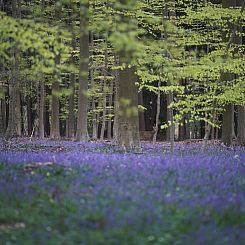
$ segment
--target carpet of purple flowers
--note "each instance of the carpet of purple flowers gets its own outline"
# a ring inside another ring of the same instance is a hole
[[[171,155],[167,144],[143,144],[141,153],[126,153],[122,152],[110,143],[87,143],[63,141],[37,140],[31,142],[26,139],[11,141],[7,145],[0,141],[0,244],[6,245],[15,244],[29,245],[34,244],[80,244],[91,245],[130,244],[140,245],[149,244],[182,245],[242,245],[245,241],[245,148],[226,149],[219,146],[210,146],[204,154],[199,144],[177,144],[175,153]]]

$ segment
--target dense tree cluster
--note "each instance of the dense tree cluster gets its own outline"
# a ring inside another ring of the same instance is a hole
[[[196,139],[204,138],[206,144],[208,139],[221,139],[225,145],[232,145],[235,139],[239,145],[245,145],[245,113],[244,22],[244,0],[201,1],[189,0],[167,0],[163,1],[133,0],[110,1],[104,0],[72,0],[46,1],[42,0],[28,1],[20,0],[6,1],[2,0],[0,6],[0,134],[8,137],[27,135],[31,136],[57,138],[62,137],[79,140],[113,139],[121,146],[128,148],[137,147],[141,136],[146,139],[171,141],[172,148],[175,140]]]

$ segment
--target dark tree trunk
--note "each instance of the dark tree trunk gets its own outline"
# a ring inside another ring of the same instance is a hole
[[[245,107],[243,106],[238,106],[238,135],[237,140],[239,145],[245,146]]]
[[[232,139],[235,135],[234,134],[234,106],[232,105],[227,105],[225,109],[226,109],[223,116],[222,133],[222,140],[224,144],[228,145],[232,144]],[[240,22],[241,18],[239,16],[236,21],[237,22],[233,24],[229,27],[232,29],[232,33],[229,41],[227,47],[227,51],[232,43],[241,44],[242,40],[241,39],[237,34],[236,32],[240,30]],[[225,8],[237,6],[242,6],[241,13],[242,14],[244,10],[244,1],[236,0],[237,1],[229,0],[222,0],[222,6]],[[230,80],[234,79],[234,75],[232,74],[225,74],[225,80]],[[243,119],[241,115],[240,116],[241,120],[239,124],[241,123]],[[240,108],[239,110],[242,115],[242,112]]]
[[[20,96],[19,73],[18,75],[19,67],[19,60],[20,52],[18,47],[18,43],[13,47],[12,54],[11,75],[11,77],[9,83],[9,110],[8,127],[6,133],[6,137],[19,136],[21,135],[21,113]],[[18,7],[18,0],[13,0],[12,3],[12,16],[17,19],[20,15],[20,10]]]
[[[233,105],[231,104],[229,104],[225,106],[225,110],[223,114],[222,134],[222,141],[225,145],[229,145],[228,146],[232,144],[232,139],[234,127],[234,114]]]
[[[119,74],[118,70],[114,70],[115,85],[114,100],[114,114],[113,131],[113,140],[116,142],[118,142],[119,132],[118,122],[119,118],[119,112],[118,114],[119,108]],[[118,66],[118,59],[116,55],[114,55],[114,58],[115,66]]]
[[[59,139],[60,137],[60,126],[59,113],[60,107],[59,96],[60,86],[58,78],[59,78],[59,73],[58,75],[56,71],[53,78],[55,79],[52,84],[51,101],[51,114],[50,133],[50,137],[54,139]],[[55,58],[55,63],[57,67],[60,63],[60,54],[57,54]]]
[[[30,95],[29,94],[26,98],[26,103],[27,113],[26,117],[27,115],[27,127],[28,135],[29,137],[32,133],[32,125],[33,127],[32,122],[32,103]]]
[[[68,110],[67,129],[67,137],[73,139],[75,136],[75,125],[74,108],[74,104],[75,86],[76,78],[74,73],[71,73],[70,76],[70,86],[69,84],[70,94],[68,100]],[[76,48],[76,43],[75,34],[73,34],[72,45],[73,50],[77,49]],[[71,60],[71,64],[74,65],[75,65],[75,59],[74,55],[72,55]],[[71,28],[73,28],[72,26]]]
[[[107,98],[106,94],[107,82],[107,78],[108,60],[108,50],[107,39],[106,41],[106,45],[104,53],[104,65],[103,76],[104,78],[102,82],[102,94],[103,92],[102,101],[103,112],[102,115],[102,124],[101,129],[100,140],[103,140],[105,135],[106,120],[107,108]]]
[[[43,80],[41,80],[39,84],[40,85],[39,87],[40,91],[39,98],[38,115],[38,134],[39,138],[44,138],[45,134],[44,127],[44,122],[45,106],[45,85]]]
[[[144,131],[146,130],[145,123],[145,114],[143,110],[139,112],[139,129],[140,131]],[[138,95],[138,104],[142,106],[144,106],[143,95],[143,91],[140,91]]]
[[[3,76],[4,71],[4,67],[0,62],[0,136],[3,136],[5,134],[6,128],[6,107],[5,88],[5,84],[2,78],[3,78],[4,74]]]
[[[184,141],[186,138],[186,127],[185,118],[182,119],[184,120],[182,120],[180,125],[179,126],[179,133],[178,140],[180,141]]]
[[[237,141],[238,145],[245,146],[245,106],[238,105],[237,110],[238,110],[237,117]],[[243,44],[243,41],[241,36],[236,35],[236,41],[234,41],[238,44]],[[244,0],[236,0],[236,6],[241,6],[244,4]],[[239,30],[241,32],[242,32],[242,28],[240,25]]]

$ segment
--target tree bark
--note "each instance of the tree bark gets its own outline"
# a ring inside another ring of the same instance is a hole
[[[158,83],[158,87],[157,100],[157,110],[155,122],[154,132],[153,139],[153,143],[156,143],[157,136],[158,132],[159,124],[159,120],[161,105],[160,106],[161,98],[161,94],[160,89],[161,85],[161,81],[159,79]]]
[[[118,143],[119,131],[118,121],[119,119],[119,85],[119,74],[118,70],[114,70],[115,87],[114,98],[114,113],[113,130],[113,140],[117,143]],[[118,66],[118,59],[116,55],[114,55],[114,58],[115,66]]]
[[[20,94],[20,90],[18,73],[19,69],[19,60],[20,52],[18,47],[18,43],[13,47],[12,54],[11,75],[11,77],[9,83],[9,110],[8,127],[6,133],[6,137],[20,136],[21,134],[21,115]],[[12,3],[12,14],[13,18],[18,18],[20,15],[20,10],[18,7],[18,0],[13,0]]]
[[[50,133],[50,137],[54,139],[59,139],[60,137],[60,117],[59,119],[60,111],[60,102],[59,98],[60,86],[59,82],[60,78],[60,71],[58,68],[59,64],[60,66],[61,59],[61,55],[59,51],[55,56],[55,70],[53,78],[54,78],[51,89],[52,89],[51,96],[51,114]],[[55,8],[55,17],[58,21],[60,19],[61,9],[61,5],[58,5],[58,3],[55,4],[57,4]],[[56,37],[58,42],[61,42],[60,37],[58,36]]]
[[[0,136],[4,136],[6,129],[6,107],[5,88],[5,84],[3,80],[4,74],[3,76],[4,71],[4,67],[0,62],[0,97],[1,95],[0,102]]]
[[[74,108],[74,104],[75,86],[76,78],[75,73],[72,72],[70,75],[70,85],[69,83],[70,94],[68,100],[68,109],[67,128],[67,137],[73,139],[75,136],[75,125]],[[73,34],[72,41],[72,49],[75,50],[76,48],[76,39],[75,34],[74,32]],[[71,65],[75,66],[75,58],[73,54],[72,53],[71,60]],[[72,32],[73,32],[73,27],[71,26]]]
[[[59,139],[60,137],[60,129],[59,112],[60,108],[59,101],[59,93],[60,87],[58,79],[59,74],[58,76],[57,72],[54,76],[54,80],[55,79],[52,84],[51,101],[51,118],[50,137],[54,139]],[[55,62],[56,66],[60,64],[60,56],[58,53],[55,58]]]
[[[232,140],[234,124],[234,112],[233,105],[231,104],[229,104],[225,106],[225,110],[223,114],[222,134],[222,141],[225,145],[230,146],[232,144]]]
[[[138,92],[135,83],[137,79],[133,68],[126,68],[119,71],[119,93],[118,128],[118,144],[123,147],[127,149],[131,149],[139,146],[139,128],[138,105],[138,100],[137,96]]]
[[[107,137],[110,141],[112,137],[112,119],[111,115],[112,113],[113,97],[113,82],[114,81],[110,80],[109,84],[110,88],[109,101],[108,107],[109,105],[108,111],[109,117],[108,115],[107,128]]]
[[[45,135],[44,126],[44,121],[45,105],[45,85],[43,80],[42,79],[39,83],[40,94],[39,97],[38,115],[38,134],[39,138],[43,139]]]
[[[103,109],[102,118],[102,124],[101,129],[100,140],[102,140],[104,139],[106,123],[107,105],[106,86],[107,88],[107,76],[108,60],[107,39],[106,41],[106,45],[104,53],[104,67],[103,74],[104,80],[101,82],[103,82],[102,91],[103,94],[102,99],[102,105]]]
[[[146,131],[145,122],[145,115],[144,111],[139,111],[139,130],[142,131]],[[144,106],[143,93],[143,91],[141,90],[138,95],[138,104]]]
[[[30,136],[32,132],[33,127],[32,122],[32,103],[31,99],[32,99],[30,95],[27,95],[26,100],[26,115],[27,119],[26,117],[27,121],[26,119],[27,125],[27,135]],[[24,131],[26,131],[25,129]]]
[[[226,145],[231,145],[234,134],[234,105],[229,104],[225,106],[225,111],[223,115],[222,132],[222,142]],[[238,28],[240,21],[240,17],[239,17],[236,22],[236,23],[231,26],[232,30],[232,34],[229,41],[227,45],[227,51],[232,43],[236,43],[237,41],[237,37],[236,32]],[[231,0],[222,0],[222,5],[224,8],[235,7],[238,2]],[[223,80],[225,81],[229,81],[234,79],[235,78],[233,74],[229,74],[225,73],[227,74],[223,74]],[[244,9],[244,2],[243,4],[242,8],[241,13],[242,13]]]
[[[87,116],[88,104],[87,106],[88,100],[87,96],[88,86],[89,63],[89,47],[88,18],[88,4],[84,3],[86,4],[81,4],[80,25],[80,62],[79,77],[78,108],[77,129],[76,136],[76,140],[80,141],[81,140],[85,141],[88,139],[87,130]]]
[[[239,104],[238,109],[238,135],[237,140],[239,145],[244,146],[245,146],[245,106],[240,106]]]

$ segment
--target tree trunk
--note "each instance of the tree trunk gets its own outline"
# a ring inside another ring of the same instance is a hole
[[[171,108],[169,108],[169,106],[173,101],[173,92],[170,91],[168,95],[167,93],[167,107],[168,105],[167,114],[167,121],[170,122],[170,126],[167,130],[167,139],[170,141],[171,145],[171,152],[175,151],[174,150],[174,143],[175,127],[173,123],[173,117],[174,117],[173,113],[173,109]],[[176,15],[175,11],[172,10],[172,9],[167,6],[166,10],[168,19],[171,21],[171,17],[175,17]],[[174,0],[168,0],[165,2],[173,3],[176,1]],[[170,86],[171,84],[171,83],[169,80],[167,85]],[[169,33],[165,33],[166,37],[170,34]],[[165,15],[166,17],[166,12]]]
[[[139,130],[142,131],[146,131],[145,122],[145,114],[143,110],[141,111],[139,111]],[[143,93],[142,89],[138,94],[138,104],[142,106],[144,106]]]
[[[13,47],[12,54],[11,75],[11,77],[9,83],[9,110],[8,127],[6,133],[6,137],[19,136],[21,135],[21,115],[20,94],[20,90],[18,73],[19,69],[19,58],[20,52],[18,47],[18,43]],[[13,0],[12,3],[12,16],[17,19],[20,15],[20,10],[18,7],[18,0]]]
[[[234,130],[234,105],[229,104],[225,106],[225,111],[223,115],[222,134],[222,140],[225,145],[230,145],[232,144],[232,140],[235,135]],[[240,44],[241,42],[241,38],[237,36],[237,35],[236,31],[239,29],[241,17],[237,17],[236,23],[232,24],[230,28],[232,28],[232,33],[229,41],[227,45],[227,52],[232,43],[236,43]],[[244,9],[244,1],[236,0],[237,1],[229,0],[222,0],[222,6],[225,8],[240,6],[242,7],[241,11],[241,15],[243,13]],[[232,74],[224,74],[224,78],[229,81],[234,79],[234,75]]]
[[[42,79],[39,83],[40,87],[39,85],[40,93],[39,98],[38,115],[38,135],[40,139],[44,138],[44,121],[45,105],[45,85],[43,80]]]
[[[59,98],[60,86],[59,82],[60,78],[60,71],[58,68],[58,67],[60,64],[61,60],[61,56],[60,51],[59,53],[55,55],[55,70],[53,78],[54,78],[51,89],[52,89],[51,96],[51,120],[50,137],[54,139],[59,139],[60,137],[60,117],[59,119],[60,103]],[[61,11],[61,5],[59,5],[57,4],[55,11],[55,16],[57,20],[59,20]],[[57,38],[58,42],[62,42],[61,41],[59,36],[55,38]]]
[[[161,85],[161,81],[159,79],[158,83],[158,87],[157,100],[157,110],[155,122],[154,132],[153,139],[153,143],[156,143],[157,136],[158,132],[159,124],[159,120],[161,105],[160,107],[161,98],[161,94],[160,89]]]
[[[97,140],[98,136],[98,125],[97,120],[96,103],[96,97],[93,93],[92,99],[91,97],[92,102],[91,100],[92,106],[91,104],[92,114],[92,138],[93,140]],[[91,50],[91,52],[90,53],[92,57],[90,59],[90,64],[91,64],[90,68],[90,72],[91,86],[92,90],[93,90],[95,86],[94,75],[94,69],[93,65],[94,65],[93,59],[94,49],[94,35],[92,31],[90,34]]]
[[[245,146],[245,106],[238,105],[237,110],[238,108],[238,113],[237,120],[238,124],[237,125],[237,132],[238,130],[237,141],[238,145]],[[244,5],[244,0],[236,0],[236,6],[242,6],[243,3]],[[241,37],[236,36],[236,43],[241,44],[243,44],[242,39]],[[242,28],[239,28],[241,32],[242,32]]]
[[[186,138],[186,129],[185,116],[182,120],[182,121],[179,126],[179,133],[178,140],[180,141],[184,141]]]
[[[174,141],[175,127],[173,123],[173,110],[174,109],[170,108],[167,109],[167,118],[169,123],[170,121],[170,125],[167,130],[167,138],[170,142],[171,146],[171,152],[175,151],[174,150]],[[167,106],[169,107],[169,106],[173,101],[173,94],[171,91],[167,96]]]
[[[118,144],[123,147],[127,149],[136,148],[134,147],[139,147],[139,128],[138,105],[137,88],[135,84],[137,78],[133,68],[126,68],[119,71],[119,99],[118,122]]]
[[[107,128],[107,137],[110,141],[112,137],[112,115],[111,117],[112,112],[113,98],[113,81],[110,80],[110,84],[109,82],[110,87],[109,102],[108,107],[109,107],[108,111],[109,117],[108,115]]]
[[[30,136],[32,132],[32,126],[33,128],[32,121],[32,103],[30,95],[27,95],[26,100],[26,115],[27,119],[26,117],[27,121],[26,119],[27,125],[27,135]]]
[[[229,104],[225,106],[225,110],[223,114],[222,134],[222,141],[225,145],[230,146],[232,143],[232,139],[234,124],[234,114],[233,105],[231,104]]]
[[[60,109],[59,102],[59,82],[57,76],[53,76],[55,77],[55,81],[53,81],[52,85],[51,104],[51,118],[50,133],[50,137],[54,139],[59,139],[60,137],[59,117],[59,107]],[[56,65],[60,64],[59,63],[60,59],[58,56],[56,59]]]
[[[106,41],[106,45],[104,55],[104,64],[103,77],[104,77],[102,89],[103,96],[102,97],[102,105],[103,109],[102,122],[101,132],[100,136],[100,140],[103,140],[104,138],[106,124],[107,104],[106,90],[107,84],[107,74],[108,64],[108,60],[107,39]]]
[[[6,129],[6,107],[5,88],[5,84],[3,80],[4,67],[0,62],[0,136],[4,136]]]
[[[0,99],[0,136],[3,136],[5,132],[4,125],[4,118],[3,103],[3,99]]]
[[[119,116],[118,110],[119,112],[119,74],[118,70],[114,70],[115,85],[114,100],[114,114],[113,131],[113,140],[117,143],[118,143],[119,133],[119,128],[118,124]],[[118,60],[116,55],[114,55],[115,65],[116,66],[118,66]]]
[[[88,18],[88,4],[84,3],[85,4],[81,4],[80,25],[80,60],[79,79],[78,110],[77,127],[76,138],[79,142],[81,140],[85,141],[88,139],[87,130],[87,114],[88,104],[87,106],[88,100],[87,96],[88,86],[89,63],[89,47]]]
[[[68,110],[67,129],[67,137],[73,139],[75,136],[75,125],[74,108],[74,104],[75,86],[76,78],[75,73],[71,73],[70,76],[70,85],[69,83],[70,94],[68,100]],[[72,43],[72,49],[75,50],[76,48],[76,39],[75,34],[73,34]],[[71,65],[75,65],[75,59],[74,55],[72,55],[71,60]],[[73,32],[73,27],[71,27],[72,29]]]
[[[245,106],[240,106],[239,104],[238,109],[238,138],[237,136],[238,145],[245,146]]]

